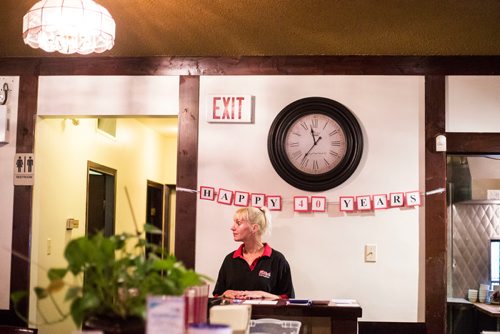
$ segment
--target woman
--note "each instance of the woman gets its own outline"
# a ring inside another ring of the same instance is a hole
[[[240,299],[256,299],[263,298],[268,299],[295,298],[289,265],[283,254],[262,241],[262,235],[271,230],[270,211],[266,208],[245,207],[237,210],[234,215],[231,229],[233,233],[234,240],[242,243],[240,247],[226,256],[220,269],[216,285],[213,292],[214,296],[221,296],[225,298]]]

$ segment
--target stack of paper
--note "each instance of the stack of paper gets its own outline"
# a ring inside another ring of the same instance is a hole
[[[354,299],[332,299],[331,301],[334,305],[338,306],[359,307],[359,303]]]
[[[272,305],[276,305],[278,302],[275,300],[256,299],[255,299],[250,299],[252,300],[247,300],[243,301],[243,304],[257,304]]]

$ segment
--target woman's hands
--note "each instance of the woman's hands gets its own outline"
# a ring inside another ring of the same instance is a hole
[[[280,297],[276,295],[263,291],[252,291],[230,290],[226,290],[222,296],[223,298],[236,299],[246,300],[251,299],[264,299],[275,300],[280,299]]]

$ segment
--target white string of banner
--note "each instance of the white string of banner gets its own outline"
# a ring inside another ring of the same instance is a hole
[[[180,187],[176,187],[176,191],[184,192],[193,193],[199,193],[199,191],[195,189],[192,189]]]

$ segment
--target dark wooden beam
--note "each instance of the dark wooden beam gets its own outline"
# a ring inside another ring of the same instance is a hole
[[[140,57],[114,57],[82,56],[80,57],[0,58],[0,75],[15,75],[28,74],[51,75],[206,75],[331,75],[336,74],[353,75],[500,75],[500,56],[251,56],[229,57],[170,57],[162,56]]]
[[[30,284],[30,266],[32,226],[32,206],[33,186],[14,186],[14,198],[13,219],[11,269],[11,293],[17,291],[25,291],[29,292]],[[19,95],[16,142],[16,153],[34,153],[34,141],[35,121],[37,109],[38,83],[38,77],[33,75],[22,75],[19,81]],[[18,309],[23,317],[28,318],[28,301],[27,299],[20,303]],[[13,305],[11,304],[9,309],[13,310]]]
[[[447,153],[452,154],[465,154],[469,155],[480,154],[500,154],[500,133],[462,133],[446,132],[447,144]]]
[[[197,190],[198,154],[198,131],[200,78],[197,76],[180,76],[179,127],[177,162],[176,220],[175,227],[175,255],[180,260],[189,268],[194,268],[195,264],[196,230],[196,216],[197,194],[186,190]]]
[[[431,194],[425,196],[425,315],[427,334],[446,334],[447,273],[447,233],[446,198],[444,190],[446,186],[446,152],[435,152],[435,136],[445,133],[445,76],[425,76],[425,188],[425,192],[440,189],[444,191]]]

